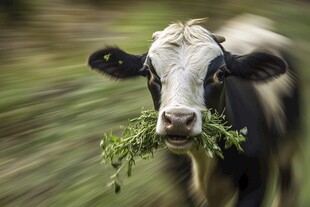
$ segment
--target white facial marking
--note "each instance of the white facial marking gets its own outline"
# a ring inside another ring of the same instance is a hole
[[[163,124],[161,119],[162,113],[166,111],[178,109],[182,112],[182,108],[190,109],[197,115],[197,122],[192,133],[194,135],[201,133],[201,116],[200,111],[205,110],[204,89],[203,87],[204,79],[208,71],[208,66],[213,59],[223,54],[220,48],[213,39],[210,32],[199,25],[195,25],[195,21],[193,20],[186,24],[177,23],[169,26],[161,32],[156,32],[156,37],[154,42],[150,48],[148,55],[152,59],[152,63],[157,73],[161,80],[162,87],[161,92],[161,103],[157,128],[157,133],[165,134],[164,124]]]

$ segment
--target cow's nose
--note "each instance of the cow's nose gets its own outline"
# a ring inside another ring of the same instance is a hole
[[[196,114],[193,112],[181,112],[183,113],[178,112],[178,113],[166,111],[167,112],[164,112],[162,116],[164,124],[165,129],[167,134],[170,135],[188,136],[190,134],[194,127],[197,119]]]

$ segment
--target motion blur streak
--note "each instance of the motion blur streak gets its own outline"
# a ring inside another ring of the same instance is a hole
[[[1,64],[0,87],[0,206],[72,206],[76,207],[83,206],[186,206],[182,196],[173,186],[174,180],[170,180],[170,175],[163,171],[163,157],[160,153],[152,161],[137,163],[130,179],[124,179],[124,187],[120,195],[113,195],[113,189],[105,188],[113,169],[100,165],[101,150],[99,144],[102,135],[139,114],[141,107],[152,108],[152,101],[142,79],[137,82],[114,83],[110,81],[104,81],[88,71],[85,61],[88,55],[95,49],[99,49],[105,45],[118,45],[133,53],[140,53],[147,50],[152,33],[161,29],[171,22],[193,18],[209,17],[208,28],[215,31],[223,26],[228,20],[242,13],[252,13],[269,18],[275,22],[273,29],[290,38],[294,44],[294,53],[297,58],[303,86],[304,103],[310,102],[310,33],[310,5],[306,0],[290,1],[263,1],[229,0],[213,1],[198,0],[190,1],[135,1],[61,0],[0,0],[0,58]],[[310,164],[310,142],[306,139],[302,145],[304,161],[295,163],[303,186],[299,202],[301,207],[310,206],[308,194],[310,190]],[[309,107],[306,103],[304,112],[307,126],[310,126],[309,117]],[[306,127],[305,138],[310,136],[310,127]],[[272,188],[270,192],[272,198]]]

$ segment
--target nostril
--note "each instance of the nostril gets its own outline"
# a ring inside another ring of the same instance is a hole
[[[166,113],[167,112],[163,112],[163,119],[165,126],[168,126],[172,125],[172,120],[171,115]]]
[[[186,126],[188,126],[193,125],[193,124],[195,121],[196,117],[195,113],[193,113],[189,115],[186,122]]]
[[[186,123],[186,126],[191,128],[194,124],[196,119],[196,115],[197,114],[193,113],[189,115],[188,115]]]

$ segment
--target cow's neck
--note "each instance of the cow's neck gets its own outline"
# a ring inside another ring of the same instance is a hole
[[[206,205],[213,207],[214,206],[219,207],[226,206],[226,203],[230,201],[230,202],[234,203],[233,199],[237,198],[236,197],[235,190],[232,182],[230,178],[222,174],[222,172],[218,171],[217,160],[216,158],[210,158],[207,154],[204,148],[200,146],[198,149],[191,150],[189,154],[192,160],[193,182],[192,190],[199,204]]]
[[[202,146],[199,146],[197,150],[197,148],[192,149],[189,154],[192,160],[192,168],[193,176],[192,174],[193,184],[193,190],[202,193],[205,197],[208,193],[208,183],[210,176],[214,170],[215,169],[216,161],[208,156],[205,150]]]

